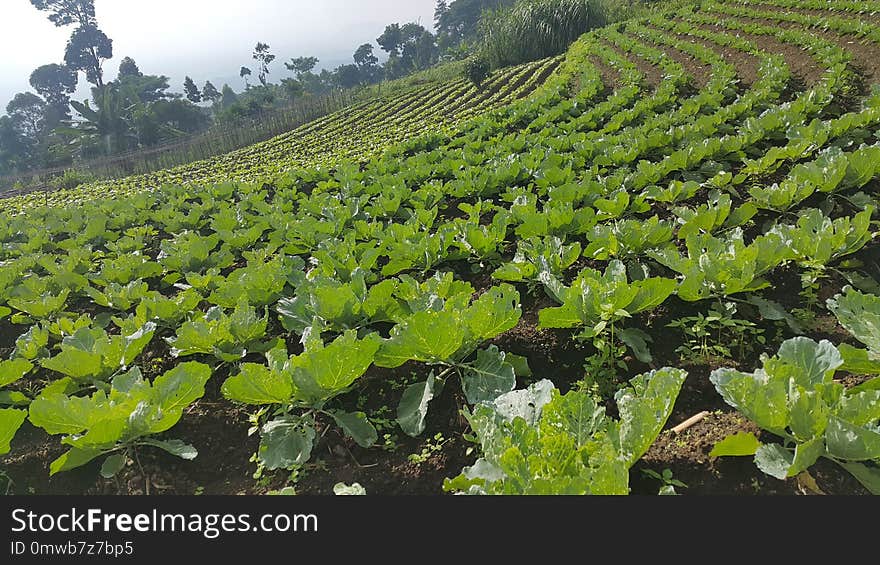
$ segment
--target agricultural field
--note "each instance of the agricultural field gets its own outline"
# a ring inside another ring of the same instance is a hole
[[[526,97],[542,84],[560,63],[561,58],[552,58],[499,70],[493,73],[478,87],[463,78],[445,82],[425,79],[424,84],[394,86],[391,91],[306,124],[280,136],[217,157],[151,173],[129,177],[121,180],[98,181],[69,190],[37,193],[22,197],[8,198],[3,207],[8,210],[25,209],[35,205],[67,205],[71,202],[159,188],[166,184],[200,184],[235,181],[256,182],[273,177],[294,167],[331,168],[342,162],[367,159],[380,154],[390,145],[416,137],[423,133],[448,131],[469,118]]]
[[[478,91],[463,81],[420,87],[391,99],[357,106],[251,148],[166,172],[0,202],[0,403],[0,449],[7,492],[113,494],[331,493],[356,482],[370,494],[880,494],[880,215],[880,1],[731,0],[612,25],[583,35],[563,57],[498,72]]]

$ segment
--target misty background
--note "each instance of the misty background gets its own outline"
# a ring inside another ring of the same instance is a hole
[[[181,92],[185,75],[191,76],[198,85],[208,80],[220,88],[225,82],[238,92],[245,87],[238,73],[241,66],[254,67],[251,52],[258,41],[269,44],[278,58],[271,68],[270,80],[291,75],[282,62],[296,56],[314,56],[320,59],[315,71],[351,62],[355,47],[364,43],[374,43],[388,23],[414,21],[432,30],[436,0],[94,0],[100,28],[113,40],[113,58],[104,63],[105,81],[115,80],[119,63],[126,56],[133,58],[144,73],[169,76],[172,91]],[[0,0],[0,52],[10,54],[0,58],[0,100],[8,102],[17,92],[32,91],[28,79],[33,69],[48,63],[63,63],[65,46],[72,30],[68,27],[58,28],[27,0]],[[78,100],[88,99],[90,86],[81,72],[78,87],[72,98]],[[377,49],[377,55],[386,55]]]

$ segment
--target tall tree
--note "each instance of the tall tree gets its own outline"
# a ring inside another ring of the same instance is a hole
[[[77,76],[76,72],[65,66],[57,64],[48,64],[39,67],[32,72],[29,82],[34,89],[47,103],[49,115],[46,119],[50,122],[49,127],[53,127],[59,124],[62,120],[71,118],[69,106],[70,96],[75,90],[77,85]]]
[[[293,58],[288,62],[285,63],[285,67],[290,71],[294,72],[297,78],[301,78],[301,76],[312,71],[319,62],[319,59],[315,57],[296,57],[298,58]]]
[[[221,99],[222,95],[210,81],[206,81],[205,85],[203,86],[201,95],[203,100],[207,102],[209,101],[214,104]]]
[[[31,0],[31,3],[37,10],[49,12],[48,19],[56,25],[60,27],[75,23],[81,27],[88,26],[96,26],[96,18],[94,4],[94,0]]]
[[[135,61],[132,58],[125,56],[120,63],[118,73],[118,78],[137,77],[143,76],[143,75]]]
[[[267,85],[269,70],[269,66],[274,60],[276,56],[269,52],[270,46],[262,42],[258,42],[255,47],[252,57],[255,60],[260,64],[259,69],[258,78],[263,86]]]
[[[362,79],[358,66],[351,64],[347,64],[337,67],[334,73],[334,82],[341,88],[349,89],[359,85]]]
[[[244,66],[242,66],[240,70],[240,77],[244,79],[246,89],[249,88],[248,77],[252,75],[252,71],[248,68]]]
[[[398,78],[414,71],[427,68],[436,62],[438,57],[438,51],[434,35],[419,24],[411,22],[402,25],[395,23],[387,26],[384,33],[376,40],[383,49],[389,53],[389,59],[385,66],[385,73],[388,78]]]
[[[376,82],[381,77],[381,69],[378,64],[378,59],[374,54],[373,44],[366,43],[358,47],[353,56],[354,61],[360,71],[362,83],[369,84]]]
[[[186,96],[188,100],[196,104],[202,102],[202,97],[201,92],[191,77],[187,76],[186,75],[184,85],[184,91]]]
[[[28,168],[30,154],[29,153],[30,148],[26,140],[21,137],[14,124],[12,118],[5,116],[0,116],[0,174],[11,174]]]
[[[65,54],[65,64],[71,69],[84,71],[88,81],[100,88],[104,87],[102,66],[104,60],[112,58],[112,41],[94,25],[87,25],[76,28],[67,44]]]
[[[450,3],[440,0],[436,6],[434,19],[438,43],[442,49],[455,48],[465,41],[476,39],[479,34],[479,26],[484,12],[513,5],[515,0],[454,0]]]
[[[16,94],[6,107],[6,112],[11,119],[14,128],[21,136],[29,140],[37,141],[42,133],[45,113],[46,103],[38,96],[29,92]]]
[[[233,105],[237,102],[238,97],[231,87],[225,83],[221,90],[222,97],[220,103],[222,108],[227,108]]]
[[[400,25],[396,23],[394,23],[387,26],[382,34],[376,40],[376,41],[382,49],[392,55],[399,55],[400,49],[404,41],[404,37]]]

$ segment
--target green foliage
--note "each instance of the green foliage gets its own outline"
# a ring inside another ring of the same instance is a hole
[[[8,408],[0,409],[0,455],[4,455],[10,451],[10,443],[17,431],[23,423],[27,415],[27,411]]]
[[[251,351],[262,352],[266,351],[274,345],[274,340],[264,341],[269,316],[259,317],[258,313],[247,305],[247,301],[241,301],[235,308],[232,314],[226,314],[221,307],[214,307],[191,321],[183,323],[178,329],[175,337],[165,339],[172,347],[171,354],[176,357],[182,357],[198,354],[211,354],[221,361],[230,362],[239,360]]]
[[[737,359],[742,360],[766,342],[763,329],[759,328],[754,322],[736,317],[737,311],[736,303],[724,302],[709,310],[708,314],[699,313],[695,316],[678,318],[666,326],[680,329],[685,335],[685,343],[676,349],[683,360],[697,360],[705,364],[710,363],[712,357],[732,358],[737,350]]]
[[[486,15],[481,23],[483,42],[481,52],[494,68],[525,62],[563,53],[572,42],[590,29],[604,25],[605,19],[600,3],[588,0],[520,0],[509,10],[499,10]]]
[[[751,244],[746,244],[741,230],[737,228],[721,239],[708,234],[691,234],[686,238],[687,257],[681,257],[676,249],[670,246],[660,250],[647,252],[650,256],[669,268],[682,274],[683,279],[677,290],[677,295],[685,301],[697,301],[712,297],[720,297],[758,290],[767,286],[767,282],[760,276],[794,256],[787,240],[776,233],[770,233],[757,237]]]
[[[316,416],[321,413],[331,416],[345,433],[366,448],[375,443],[378,434],[363,412],[350,413],[338,410],[325,410],[325,404],[344,392],[369,369],[380,346],[377,334],[370,334],[362,340],[358,339],[355,331],[349,331],[325,346],[318,340],[307,340],[305,352],[301,355],[288,357],[284,349],[273,349],[266,354],[268,365],[246,363],[242,365],[240,373],[227,379],[222,386],[223,395],[231,400],[252,405],[277,405],[280,409],[261,426],[261,442],[258,454],[259,463],[270,470],[285,468],[290,469],[309,460],[315,437]]]
[[[491,70],[490,63],[481,57],[477,56],[469,58],[465,63],[464,72],[464,77],[474,85],[477,89],[481,90],[483,83],[489,75]]]
[[[559,294],[563,306],[543,309],[539,313],[540,326],[547,328],[568,328],[584,326],[582,336],[593,337],[602,333],[606,328],[618,321],[643,311],[652,309],[662,303],[672,294],[676,287],[675,280],[659,278],[648,278],[628,283],[625,265],[617,260],[610,262],[604,274],[592,269],[583,269],[569,288],[562,288]]]
[[[837,318],[841,325],[863,344],[867,346],[867,350],[862,350],[846,344],[840,344],[839,350],[845,361],[843,369],[855,373],[880,374],[880,297],[862,293],[847,285],[843,290],[843,294],[839,294],[827,301],[828,308]]]
[[[52,357],[40,359],[40,363],[43,367],[79,381],[103,381],[129,367],[151,340],[157,326],[149,321],[132,333],[125,335],[110,335],[103,329],[86,326],[78,328],[72,335],[65,336],[60,345],[60,353]]]
[[[795,476],[806,471],[821,457],[825,457],[849,469],[868,489],[878,495],[877,482],[865,479],[876,474],[876,469],[866,465],[869,461],[880,462],[880,391],[878,378],[850,390],[833,380],[835,372],[845,363],[839,351],[828,341],[816,342],[804,336],[784,342],[776,356],[763,359],[763,367],[750,374],[726,368],[714,370],[709,378],[726,402],[762,428],[783,439],[783,443],[762,444],[748,437],[726,440],[713,450],[714,455],[755,454],[755,464],[764,472],[779,479]]]
[[[140,446],[153,446],[185,459],[194,459],[197,454],[196,449],[179,440],[159,439],[151,437],[167,431],[177,423],[188,406],[203,396],[205,386],[212,373],[208,366],[193,362],[181,364],[150,382],[145,380],[137,367],[114,377],[109,391],[100,390],[89,397],[71,396],[55,392],[43,393],[30,404],[29,415],[30,422],[52,435],[63,434],[62,444],[71,448],[50,464],[50,475],[81,466],[101,456],[110,454],[102,467],[101,474],[107,477],[115,475],[122,468],[134,449]]]
[[[444,481],[444,490],[480,494],[628,494],[628,470],[647,450],[663,428],[686,376],[684,371],[665,368],[633,378],[630,387],[620,390],[616,396],[620,417],[619,421],[608,417],[604,408],[586,393],[573,391],[561,396],[548,381],[543,381],[525,391],[516,391],[500,397],[491,404],[481,404],[465,414],[481,447],[481,458],[457,477]]]

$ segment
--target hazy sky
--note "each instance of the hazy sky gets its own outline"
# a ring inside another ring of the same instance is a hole
[[[189,75],[200,85],[210,79],[218,89],[227,81],[237,92],[244,87],[237,73],[242,65],[252,69],[256,80],[256,62],[250,58],[254,45],[259,41],[269,44],[277,59],[270,67],[270,81],[276,82],[283,76],[290,76],[282,62],[299,55],[317,56],[329,68],[351,60],[351,55],[361,43],[374,42],[388,23],[418,21],[428,29],[432,29],[435,0],[94,0],[99,26],[113,41],[114,58],[104,64],[106,81],[115,77],[119,61],[126,56],[133,57],[144,74],[165,74],[171,78],[171,90],[181,93],[184,76]],[[27,0],[0,0],[0,114],[4,113],[6,104],[17,92],[31,90],[28,81],[31,71],[42,64],[62,62],[65,45],[74,27],[57,28]],[[75,97],[80,99],[89,96],[84,74],[80,72],[80,87]]]

